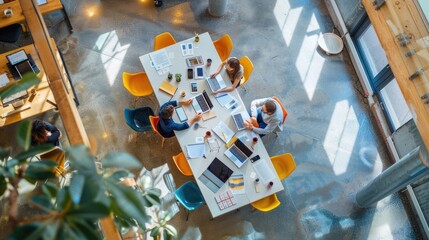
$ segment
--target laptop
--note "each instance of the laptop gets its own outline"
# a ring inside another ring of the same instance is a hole
[[[233,171],[227,166],[217,158],[215,158],[209,166],[198,179],[208,187],[212,192],[216,193],[224,184],[229,178],[232,175]]]
[[[192,105],[194,109],[197,113],[199,112],[206,113],[210,111],[213,107],[213,105],[206,91],[204,89],[203,93],[201,93],[195,96],[192,102]]]
[[[233,145],[224,152],[225,155],[232,160],[233,163],[239,168],[245,163],[252,154],[253,152],[250,148],[245,145],[241,140],[237,138]]]
[[[35,73],[40,72],[30,55],[30,58],[25,51],[26,50],[20,50],[20,51],[10,54],[6,56],[6,57],[8,61],[7,67],[11,70],[11,73],[16,80],[21,79],[24,74],[28,72],[33,72]]]
[[[207,82],[209,86],[212,91],[212,92],[216,91],[220,89],[226,88],[226,85],[223,79],[220,75],[218,75],[214,78],[207,78]]]
[[[240,112],[240,113],[233,114],[232,117],[236,127],[238,131],[245,129],[244,122],[244,118],[245,120],[244,115],[245,117],[244,112]]]

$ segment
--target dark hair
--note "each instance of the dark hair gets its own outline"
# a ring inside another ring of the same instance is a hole
[[[233,68],[233,70],[230,74],[231,77],[232,75],[232,79],[235,79],[236,75],[240,70],[240,62],[237,58],[233,57],[232,57],[227,60],[227,64],[232,68]]]
[[[276,110],[276,104],[273,102],[275,101],[269,100],[265,102],[265,107],[267,112],[270,113],[274,113]]]
[[[46,134],[46,129],[45,124],[43,121],[39,120],[35,120],[32,124],[31,135],[34,142],[34,143],[38,144],[42,144],[46,142],[48,140],[48,136]]]
[[[161,110],[160,115],[162,119],[169,119],[172,115],[174,111],[174,107],[173,105],[169,105],[165,107]]]

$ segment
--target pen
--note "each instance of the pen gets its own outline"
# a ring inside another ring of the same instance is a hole
[[[223,138],[224,136],[225,141],[227,141],[227,140],[226,136],[224,132],[222,132]]]

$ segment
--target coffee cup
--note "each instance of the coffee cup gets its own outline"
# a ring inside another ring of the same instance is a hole
[[[210,67],[212,63],[212,59],[208,58],[206,61],[206,66],[209,67]]]
[[[182,91],[181,92],[181,96],[184,97],[186,96],[186,91],[184,90]]]
[[[4,12],[5,17],[9,18],[13,16],[13,12],[12,9],[8,8],[9,9],[5,9]]]

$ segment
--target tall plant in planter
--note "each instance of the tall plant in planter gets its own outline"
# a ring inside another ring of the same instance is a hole
[[[148,190],[143,194],[120,183],[119,179],[130,174],[127,169],[141,167],[140,162],[128,153],[116,152],[107,154],[101,162],[102,168],[97,168],[95,164],[96,158],[92,156],[87,148],[83,145],[65,148],[71,165],[72,176],[69,185],[61,187],[53,181],[44,182],[48,179],[55,180],[54,169],[57,163],[47,160],[31,161],[32,157],[48,150],[53,146],[43,145],[35,147],[30,146],[30,137],[31,125],[29,121],[23,121],[18,124],[17,141],[24,151],[13,156],[10,149],[0,148],[0,197],[6,197],[6,207],[1,214],[1,225],[7,224],[10,239],[101,239],[100,233],[97,229],[96,224],[99,219],[112,215],[127,219],[132,219],[142,231],[146,231],[145,224],[152,220],[146,213],[146,208],[160,203],[159,190],[155,189]],[[27,205],[31,208],[32,214],[28,215],[24,212],[19,211],[18,201],[19,197],[18,188],[19,183],[24,179],[34,183],[38,180],[41,184],[41,192],[20,204]]]

